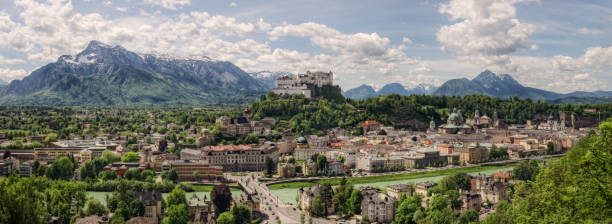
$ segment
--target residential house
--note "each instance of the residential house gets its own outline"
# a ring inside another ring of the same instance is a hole
[[[389,223],[393,221],[397,203],[396,199],[386,194],[375,188],[366,187],[360,189],[363,196],[363,199],[361,203],[361,208],[362,216],[367,216],[370,222],[375,223]]]
[[[139,200],[144,204],[145,208],[144,217],[157,218],[161,218],[162,214],[162,199],[163,201],[162,194],[159,192],[154,192],[147,191],[143,192],[135,192],[134,195],[134,199]]]

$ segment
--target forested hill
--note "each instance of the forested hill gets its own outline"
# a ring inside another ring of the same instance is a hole
[[[593,132],[583,138],[560,160],[546,161],[544,167],[532,169],[536,171],[533,178],[520,182],[513,186],[511,192],[512,202],[500,201],[496,206],[496,212],[486,217],[483,223],[488,224],[506,223],[510,224],[517,223],[612,223],[612,174],[612,167],[610,161],[612,161],[612,123],[608,122],[602,123],[599,127],[600,134]]]
[[[596,105],[584,104],[576,105],[568,104],[560,105],[520,98],[503,99],[480,95],[472,95],[460,97],[420,95],[401,96],[396,94],[370,98],[363,100],[353,100],[349,99],[342,101],[337,100],[331,101],[326,99],[312,100],[297,96],[289,98],[279,98],[270,93],[251,105],[251,110],[255,119],[259,119],[269,116],[278,118],[280,124],[292,129],[295,133],[316,134],[323,134],[325,130],[336,127],[353,128],[360,122],[367,120],[376,120],[387,125],[414,130],[426,130],[432,117],[438,126],[445,121],[449,111],[456,108],[462,111],[464,117],[473,117],[475,110],[479,110],[482,115],[486,114],[491,117],[497,111],[499,118],[506,124],[522,124],[529,120],[542,121],[548,118],[551,114],[557,119],[564,114],[568,117],[573,113],[577,119],[578,126],[589,126],[597,124],[598,114],[584,110],[587,109],[595,109],[600,112],[601,118],[604,119],[612,115],[612,104],[600,104]]]

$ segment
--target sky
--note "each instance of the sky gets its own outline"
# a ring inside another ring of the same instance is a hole
[[[356,0],[236,0],[232,1],[202,0],[0,0],[0,79],[7,81],[23,78],[39,67],[56,61],[60,55],[73,55],[83,50],[92,39],[112,45],[120,45],[129,50],[142,53],[156,53],[187,56],[205,56],[234,63],[247,72],[268,71],[287,71],[297,74],[310,70],[333,71],[336,83],[345,90],[364,84],[379,88],[386,84],[396,82],[410,88],[422,83],[440,85],[445,81],[456,78],[473,78],[486,69],[499,74],[510,74],[523,85],[563,93],[578,91],[612,90],[612,1],[562,0],[383,0],[376,1]]]

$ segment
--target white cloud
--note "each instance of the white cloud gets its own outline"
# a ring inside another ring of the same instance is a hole
[[[256,32],[255,25],[249,23],[242,23],[236,22],[235,18],[218,15],[212,16],[205,12],[192,12],[191,15],[195,20],[200,25],[208,29],[212,32],[216,33],[220,33],[226,35],[241,35],[248,34]]]
[[[53,61],[63,54],[74,54],[82,50],[90,40],[97,40],[111,44],[120,44],[129,49],[142,52],[158,52],[187,55],[204,55],[223,60],[232,60],[238,57],[245,57],[270,53],[269,45],[248,38],[231,41],[224,40],[219,36],[240,36],[257,32],[256,24],[237,22],[235,18],[213,15],[203,12],[194,12],[170,18],[159,14],[140,13],[142,15],[112,20],[106,19],[98,13],[83,14],[75,12],[70,1],[66,0],[56,0],[44,2],[39,2],[31,0],[19,0],[14,3],[19,14],[19,20],[12,20],[6,13],[0,12],[0,46],[8,49],[25,53],[28,60],[32,60],[44,62]],[[265,29],[268,24],[260,20],[257,26]]]
[[[125,7],[117,7],[116,10],[122,12],[126,12],[127,10],[127,8]]]
[[[186,5],[190,5],[190,0],[144,0],[144,2],[148,4],[155,5],[163,7],[167,9],[173,10],[177,10],[177,7],[181,7]]]
[[[375,33],[368,34],[364,33],[346,34],[334,29],[330,28],[325,25],[311,22],[296,25],[292,24],[285,24],[275,27],[267,33],[270,40],[276,41],[281,37],[287,36],[308,37],[313,45],[317,46],[324,50],[335,52],[334,58],[330,62],[324,63],[331,67],[340,67],[345,72],[350,74],[355,73],[359,70],[364,71],[374,69],[378,73],[389,74],[395,71],[398,66],[409,64],[413,64],[418,60],[407,57],[402,51],[403,45],[396,46],[391,44],[390,40]],[[313,63],[317,61],[316,57],[323,58],[327,58],[331,56],[322,54],[313,58]]]
[[[582,27],[582,28],[578,30],[578,33],[586,35],[598,35],[602,33],[603,33],[603,31],[599,29],[591,29],[586,27]]]
[[[15,64],[25,63],[25,61],[21,59],[14,59],[4,58],[4,57],[0,55],[0,65],[4,65]]]
[[[237,3],[235,2],[231,2],[229,6],[232,7],[236,7],[237,5]]]
[[[575,75],[573,78],[573,80],[578,81],[586,80],[590,78],[590,75],[586,73],[582,73]]]
[[[440,13],[449,15],[451,21],[458,21],[457,23],[441,27],[437,34],[437,40],[442,44],[443,49],[456,52],[460,56],[466,56],[475,59],[475,63],[479,62],[484,65],[513,66],[511,59],[507,55],[527,46],[527,41],[529,37],[535,30],[535,26],[531,24],[526,24],[522,23],[517,19],[514,4],[519,0],[506,0],[502,1],[492,0],[452,0],[450,3],[441,5],[439,9]]]
[[[273,27],[268,23],[267,23],[262,19],[264,18],[260,18],[257,23],[258,28],[262,31],[268,31]]]
[[[0,68],[0,77],[2,77],[6,80],[8,81],[11,80],[20,79],[26,76],[27,74],[27,73],[24,69],[20,69],[14,70],[4,68]]]
[[[582,56],[577,58],[573,58],[568,56],[553,56],[553,67],[557,69],[568,71],[580,71],[588,69],[599,69],[612,67],[612,47],[589,47]]]

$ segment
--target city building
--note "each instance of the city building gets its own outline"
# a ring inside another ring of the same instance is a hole
[[[155,218],[159,219],[162,215],[162,194],[158,192],[153,192],[148,191],[144,192],[135,192],[134,195],[134,199],[141,201],[144,204],[145,208],[144,217]]]
[[[277,166],[277,172],[280,178],[284,178],[295,177],[296,175],[296,165],[292,163],[278,163]]]
[[[344,164],[340,162],[334,161],[328,161],[327,163],[328,175],[333,175],[331,176],[338,175],[344,175]]]
[[[481,195],[477,193],[469,192],[461,192],[460,195],[460,199],[463,203],[460,209],[460,212],[464,212],[468,210],[473,209],[477,211],[478,212],[480,211],[481,203]]]
[[[389,223],[393,220],[397,203],[396,199],[386,194],[382,193],[379,189],[368,187],[362,188],[360,190],[363,196],[363,199],[361,203],[361,211],[363,217],[367,216],[370,222],[375,223]]]
[[[439,126],[438,129],[440,133],[449,134],[467,134],[471,133],[472,129],[472,127],[464,123],[464,120],[461,114],[461,111],[454,108],[452,113],[450,113],[448,119],[447,118],[447,123]]]
[[[361,121],[360,125],[366,133],[371,131],[375,131],[379,129],[380,129],[381,125],[375,120],[370,120],[362,122]]]
[[[301,187],[298,191],[298,204],[302,210],[311,213],[313,212],[312,207],[312,203],[314,198],[317,197],[321,197],[321,186],[322,185],[318,184],[314,186],[306,189],[302,188]],[[333,203],[328,203],[330,204],[326,204],[327,208],[327,212],[330,214],[334,213],[334,210]],[[333,190],[329,189],[332,193],[333,195]]]
[[[22,177],[28,177],[32,175],[33,173],[33,164],[31,161],[27,161],[19,164],[19,176]]]
[[[211,181],[221,180],[223,177],[223,168],[219,166],[210,166],[207,161],[201,160],[169,160],[164,163],[163,167],[167,167],[164,169],[175,169],[178,174],[178,181],[200,181],[204,180]]]
[[[60,157],[64,156],[71,157],[80,157],[82,151],[86,149],[87,151],[84,152],[84,155],[87,160],[86,161],[101,157],[102,157],[102,152],[110,148],[109,147],[99,146],[89,146],[85,147],[63,147],[41,148],[34,148],[34,155],[37,160],[55,160]],[[112,147],[112,151],[116,148]]]
[[[404,184],[395,184],[397,185],[393,185],[387,186],[386,190],[388,195],[398,200],[404,195],[408,197],[413,195],[415,189],[412,186]]]
[[[499,172],[489,176],[481,175],[474,177],[470,178],[471,184],[471,191],[479,194],[482,198],[482,200],[495,204],[501,200],[509,200],[508,190],[510,186],[509,179],[510,181],[511,174],[502,172]]]
[[[422,197],[427,197],[427,192],[429,189],[434,187],[437,186],[437,183],[429,181],[427,181],[425,182],[417,183],[415,187],[415,193],[421,196]]]
[[[325,155],[327,151],[331,150],[328,148],[319,148],[317,147],[309,148],[301,146],[301,143],[298,141],[298,148],[295,149],[293,153],[294,157],[296,161],[305,161],[309,159],[316,159],[315,156],[318,155]],[[298,140],[302,140],[303,139],[298,138]]]
[[[265,157],[269,158],[276,162],[279,157],[279,152],[277,147],[273,145],[265,145],[255,148],[251,145],[219,145],[215,146],[207,146],[202,148],[201,159],[208,163],[210,166],[221,166],[225,172],[261,171],[265,169]]]
[[[195,193],[187,200],[187,205],[191,222],[211,223],[210,221],[214,220],[213,206],[211,201],[207,200],[206,195],[200,198]]]
[[[487,160],[489,152],[489,149],[486,147],[478,145],[474,146],[470,146],[466,149],[463,149],[459,151],[459,161],[462,163],[474,163],[483,162]]]
[[[258,195],[256,194],[252,194],[242,193],[244,194],[240,194],[234,201],[234,204],[242,204],[247,206],[251,212],[259,212],[260,210],[260,199]]]

